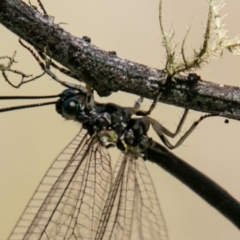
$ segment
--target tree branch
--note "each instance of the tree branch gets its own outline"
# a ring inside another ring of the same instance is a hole
[[[38,11],[19,0],[0,0],[0,23],[17,35],[41,51],[48,47],[50,53],[52,58],[67,68],[79,78],[79,80],[85,82],[91,86],[102,96],[110,95],[114,91],[123,91],[135,94],[147,98],[152,99],[156,96],[163,81],[166,77],[166,73],[162,70],[152,68],[117,57],[114,52],[107,52],[100,49],[84,39],[74,37],[63,29],[51,19],[46,16],[41,15]],[[204,81],[194,74],[190,74],[187,76],[174,77],[174,81],[169,81],[170,84],[164,87],[164,92],[160,100],[165,103],[204,112],[217,113],[225,117],[240,120],[240,88],[225,85],[221,85],[210,82]]]

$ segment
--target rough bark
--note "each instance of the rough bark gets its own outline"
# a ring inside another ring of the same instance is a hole
[[[156,96],[165,76],[164,71],[152,68],[117,57],[113,52],[107,52],[80,38],[74,36],[62,29],[59,25],[54,23],[50,18],[42,15],[32,7],[19,0],[0,0],[0,23],[36,48],[43,51],[46,46],[49,48],[52,58],[67,68],[79,78],[79,81],[85,82],[92,86],[101,96],[106,96],[117,90],[131,93],[151,99]],[[225,117],[240,120],[240,88],[225,85],[221,85],[203,80],[195,74],[189,74],[191,75],[178,77],[164,88],[164,92],[160,100],[165,103],[204,112],[217,113]]]

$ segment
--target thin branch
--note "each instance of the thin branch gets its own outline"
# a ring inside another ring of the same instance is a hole
[[[47,47],[51,53],[50,57],[61,64],[69,70],[73,75],[78,77],[80,81],[84,82],[91,86],[101,95],[108,95],[119,90],[135,94],[146,98],[153,99],[158,94],[159,86],[166,78],[166,71],[152,68],[120,58],[112,52],[107,52],[102,50],[90,43],[85,37],[81,39],[73,36],[58,25],[54,23],[52,19],[42,15],[32,7],[19,0],[0,0],[0,23],[20,37],[42,52]],[[219,113],[225,117],[235,119],[240,119],[240,88],[225,85],[221,85],[201,80],[196,74],[190,74],[187,76],[175,76],[174,81],[169,84],[163,93],[160,101],[169,104],[204,112],[215,113]]]
[[[16,52],[15,50],[12,57],[4,56],[0,57],[0,61],[2,59],[8,59],[9,61],[6,65],[2,64],[0,64],[0,70],[2,73],[2,75],[7,83],[11,85],[12,87],[17,88],[21,87],[24,84],[28,83],[37,79],[41,77],[46,73],[44,71],[42,74],[32,77],[32,75],[26,74],[21,71],[13,69],[12,68],[12,64],[17,63],[15,60]],[[11,72],[17,75],[20,75],[21,77],[21,78],[20,82],[16,85],[15,86],[12,82],[8,77],[7,72]]]

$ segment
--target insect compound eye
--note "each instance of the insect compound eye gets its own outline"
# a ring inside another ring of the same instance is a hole
[[[62,111],[65,116],[69,118],[74,119],[79,112],[80,107],[79,104],[76,100],[70,99],[68,100],[67,100],[63,103],[62,107]]]

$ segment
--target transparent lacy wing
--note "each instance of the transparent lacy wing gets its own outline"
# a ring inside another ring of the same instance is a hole
[[[137,180],[135,192],[134,214],[133,227],[131,239],[151,239],[166,240],[168,239],[167,230],[163,215],[160,206],[157,194],[153,183],[149,173],[143,160],[140,158],[135,160],[137,165],[136,176],[136,180]]]
[[[45,175],[21,216],[8,240],[63,240],[67,239],[72,240],[79,239],[95,239],[97,229],[103,208],[109,192],[112,179],[112,174],[110,157],[105,148],[101,147],[93,138],[89,138],[85,130],[81,130],[69,144],[59,155],[55,160]]]
[[[137,159],[130,155],[124,155],[119,160],[114,171],[114,182],[111,188],[110,193],[103,211],[102,220],[100,224],[101,228],[98,236],[104,235],[103,239],[125,240],[130,239],[155,240],[168,240],[167,231],[156,193],[151,178],[142,158]],[[105,223],[105,229],[103,226]]]

